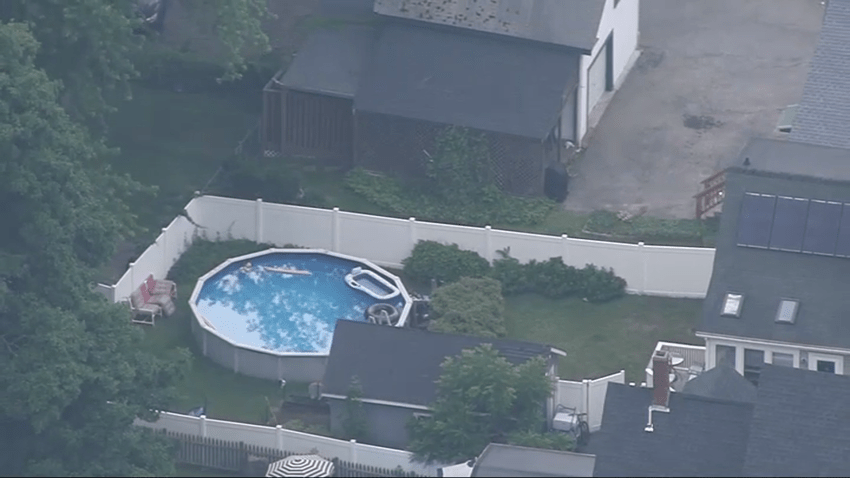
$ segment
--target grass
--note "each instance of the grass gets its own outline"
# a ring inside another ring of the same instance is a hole
[[[562,379],[576,380],[599,377],[625,369],[627,380],[639,383],[644,380],[644,368],[657,341],[671,341],[683,343],[701,344],[693,334],[701,312],[702,300],[676,299],[632,295],[604,304],[593,304],[577,299],[550,300],[537,295],[529,294],[507,298],[505,315],[508,337],[552,345],[568,353],[559,363],[559,373]]]
[[[236,473],[230,473],[219,470],[205,468],[188,465],[176,465],[176,477],[209,477],[213,478],[222,477],[237,477],[242,475]]]
[[[233,99],[202,94],[184,93],[152,89],[134,84],[134,99],[121,105],[119,109],[110,119],[110,144],[120,148],[120,154],[113,162],[113,167],[117,172],[126,173],[143,184],[157,186],[159,190],[154,201],[140,197],[132,206],[142,225],[158,233],[160,228],[166,226],[188,201],[195,190],[200,190],[217,170],[223,161],[232,155],[235,147],[256,119],[256,114],[243,102]]]

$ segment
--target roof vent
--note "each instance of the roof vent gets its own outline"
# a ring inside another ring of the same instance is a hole
[[[775,321],[779,323],[786,323],[791,324],[795,323],[796,315],[799,305],[799,301],[791,299],[782,299],[779,305]]]
[[[721,315],[731,317],[740,317],[742,307],[743,299],[743,294],[727,293],[723,303],[723,307]]]

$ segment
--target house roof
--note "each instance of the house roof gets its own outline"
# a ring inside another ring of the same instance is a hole
[[[337,20],[366,20],[375,18],[376,16],[373,11],[374,4],[374,0],[321,0],[319,11],[322,17]]]
[[[543,140],[556,124],[568,94],[578,83],[578,55],[565,50],[512,39],[449,31],[444,28],[419,27],[407,24],[387,24],[382,29],[371,65],[355,95],[355,108],[360,111],[384,114],[442,124],[447,124]]]
[[[746,192],[850,203],[850,160],[841,164],[841,158],[850,159],[850,151],[777,141],[754,140],[744,151],[738,164],[746,157],[750,158],[751,168],[734,167],[727,170],[724,202],[711,281],[703,306],[702,322],[697,331],[706,333],[791,343],[850,348],[850,322],[844,319],[850,307],[850,258],[845,258],[738,246],[738,231],[743,199]],[[781,299],[795,299],[800,301],[794,323],[777,323],[775,319]],[[720,316],[726,292],[738,293],[744,296],[740,317]],[[809,176],[802,176],[807,168]]]
[[[582,452],[596,454],[595,476],[740,476],[744,460],[753,404],[710,399],[679,393],[671,393],[668,413],[653,412],[654,432],[644,431],[648,418],[648,408],[652,401],[652,389],[608,383],[601,428]]]
[[[731,367],[721,365],[702,373],[694,379],[687,382],[684,387],[682,393],[709,398],[736,401],[748,403],[755,403],[757,392],[756,387]]]
[[[434,401],[436,392],[435,382],[440,376],[442,363],[447,357],[460,355],[463,350],[473,348],[483,343],[490,343],[511,363],[518,364],[537,356],[547,356],[553,352],[551,347],[526,342],[498,339],[486,339],[470,336],[437,333],[405,328],[383,326],[351,321],[338,321],[336,327],[322,384],[323,394],[346,396],[353,377],[357,377],[361,385],[364,399],[369,399],[421,406],[427,406]]]
[[[491,443],[485,449],[475,462],[471,476],[477,477],[592,477],[595,463],[595,456],[585,454]]]
[[[820,145],[850,148],[850,0],[829,0],[826,7],[819,41],[813,58],[801,101],[790,134],[790,139]]]
[[[450,26],[577,48],[589,52],[595,44],[604,7],[606,0],[493,0],[489,1],[463,0],[374,0],[374,11],[382,15]]]
[[[372,52],[377,34],[374,27],[363,25],[345,25],[332,28],[321,29],[312,33],[296,55],[280,82],[285,87],[308,92],[347,98],[353,98],[356,92],[361,73]]]
[[[758,401],[753,413],[751,428],[743,473],[749,476],[848,476],[850,469],[850,410],[845,401],[850,394],[850,377],[846,376],[777,366],[766,365],[761,371]]]

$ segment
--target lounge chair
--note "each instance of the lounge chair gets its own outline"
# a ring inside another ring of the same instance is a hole
[[[147,281],[140,286],[142,298],[146,304],[152,304],[160,307],[161,311],[164,315],[169,316],[173,314],[175,310],[175,306],[169,294],[150,295]]]
[[[144,295],[148,294],[143,284],[140,288],[135,290],[128,298],[124,300],[130,308],[133,315],[131,322],[149,325],[155,325],[155,320],[156,316],[162,316],[162,310],[160,306],[152,303],[147,303],[144,299]],[[142,319],[138,319],[141,315]]]
[[[152,273],[146,280],[147,289],[150,294],[154,296],[159,295],[167,295],[173,298],[176,298],[177,288],[175,282],[164,279],[154,279]]]

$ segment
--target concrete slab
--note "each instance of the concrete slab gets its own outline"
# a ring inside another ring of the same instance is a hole
[[[640,25],[642,53],[620,90],[615,94],[596,128],[582,157],[570,170],[573,177],[565,208],[578,211],[648,209],[648,214],[661,217],[690,218],[694,216],[694,196],[701,181],[726,166],[736,158],[751,136],[782,137],[775,129],[782,109],[799,101],[820,30],[823,8],[820,0],[642,0]]]

